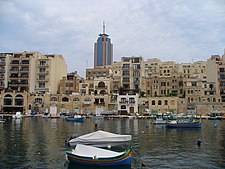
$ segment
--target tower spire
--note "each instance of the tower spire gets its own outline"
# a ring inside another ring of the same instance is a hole
[[[105,34],[105,21],[103,21],[103,34]]]

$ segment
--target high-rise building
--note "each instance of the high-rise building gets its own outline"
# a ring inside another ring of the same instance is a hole
[[[100,66],[111,65],[113,61],[113,43],[112,45],[111,40],[105,32],[105,25],[103,21],[103,34],[100,34],[98,38],[96,43],[94,45],[94,66],[95,68]]]

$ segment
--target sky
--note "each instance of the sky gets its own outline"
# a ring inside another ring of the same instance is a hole
[[[85,77],[86,68],[93,68],[94,63],[94,46],[99,34],[103,32],[103,21],[105,21],[106,27],[106,32],[111,39],[114,47],[113,53],[113,60],[119,62],[123,56],[142,56],[145,60],[153,58],[158,58],[162,61],[174,61],[178,63],[189,63],[202,60],[206,61],[212,55],[223,55],[225,46],[225,0],[136,0],[138,1],[131,0],[0,0],[0,53],[9,52],[20,52],[27,51],[32,52],[37,51],[43,54],[62,54],[68,67],[68,72],[72,72],[77,71],[80,76]]]

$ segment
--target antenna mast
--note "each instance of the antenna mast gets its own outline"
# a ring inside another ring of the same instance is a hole
[[[103,34],[105,34],[105,21],[103,21]]]

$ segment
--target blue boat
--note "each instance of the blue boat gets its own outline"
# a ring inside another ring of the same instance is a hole
[[[72,117],[67,117],[67,119],[66,120],[70,122],[81,122],[81,123],[85,121],[85,117],[78,115],[76,115]]]
[[[202,126],[201,120],[199,121],[200,120],[185,119],[179,119],[177,120],[173,120],[166,123],[166,127],[169,128],[201,128]]]
[[[122,165],[130,166],[131,164],[131,159],[132,151],[133,150],[129,149],[123,152],[117,152],[109,150],[99,148],[85,145],[79,144],[77,144],[76,148],[70,152],[66,152],[66,159],[71,163],[79,164],[83,165],[96,166],[124,166]]]

